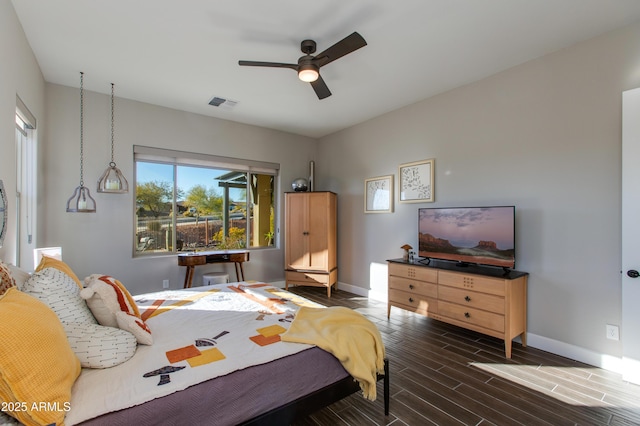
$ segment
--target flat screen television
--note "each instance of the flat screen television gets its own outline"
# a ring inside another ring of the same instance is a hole
[[[418,256],[428,259],[439,259],[459,262],[461,266],[468,264],[488,265],[510,269],[515,267],[515,206],[493,206],[489,207],[442,208],[419,208],[418,234]]]

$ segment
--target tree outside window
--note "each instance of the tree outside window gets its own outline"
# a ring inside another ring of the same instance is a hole
[[[275,176],[270,174],[261,174],[210,167],[193,166],[136,160],[136,214],[135,251],[136,255],[227,249],[269,247],[275,246],[274,188]]]

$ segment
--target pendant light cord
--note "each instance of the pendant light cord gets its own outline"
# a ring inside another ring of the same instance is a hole
[[[110,166],[115,168],[116,164],[114,161],[114,83],[111,83],[111,161]]]
[[[84,186],[83,179],[83,113],[84,107],[83,84],[83,77],[84,73],[80,72],[81,77],[80,82],[80,186],[82,187]]]

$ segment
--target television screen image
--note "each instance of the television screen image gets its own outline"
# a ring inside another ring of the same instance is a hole
[[[464,264],[469,263],[507,268],[513,268],[515,264],[515,206],[496,206],[494,207],[443,208],[419,208],[418,239],[418,255],[425,258],[455,261]]]

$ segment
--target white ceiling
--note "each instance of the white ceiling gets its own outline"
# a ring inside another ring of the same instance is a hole
[[[84,89],[108,94],[114,82],[116,96],[153,104],[318,138],[431,96],[480,79],[529,60],[640,20],[640,0],[401,0],[389,1],[353,0],[235,0],[229,1],[193,0],[11,0],[47,82],[79,88],[79,71],[85,72]],[[333,96],[319,101],[309,84],[299,81],[294,70],[238,66],[238,59],[294,63],[301,56],[300,41],[309,38],[317,41],[317,54],[354,31],[361,33],[368,45],[322,68],[321,73]],[[214,95],[239,102],[233,109],[210,107],[208,102]]]

